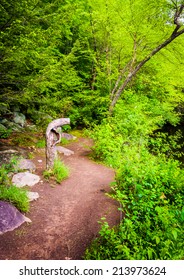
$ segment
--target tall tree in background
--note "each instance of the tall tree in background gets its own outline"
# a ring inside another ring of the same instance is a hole
[[[154,3],[154,1],[134,1],[128,1],[130,5],[129,7],[130,15],[129,27],[130,32],[133,42],[132,54],[131,58],[121,71],[120,69],[120,74],[111,93],[111,102],[109,110],[112,114],[113,109],[125,88],[130,83],[137,73],[153,56],[159,52],[173,41],[178,37],[184,33],[184,27],[183,29],[184,19],[184,1],[158,1]],[[156,41],[149,46],[146,45],[150,43],[145,40],[147,34],[145,33],[150,33],[150,35],[155,36],[155,31],[156,33],[159,27],[161,31],[157,34],[161,33],[160,39],[157,35]],[[139,53],[141,48],[142,52],[140,56]],[[144,28],[148,26],[148,31]],[[150,32],[152,27],[154,32]],[[173,25],[175,26],[173,31],[172,29]],[[169,31],[170,31],[170,35],[168,36]]]
[[[27,24],[29,20],[30,12],[35,8],[37,1],[24,0],[20,2],[16,0],[14,1],[10,1],[2,0],[0,4],[0,12],[1,16],[0,21],[0,57],[1,61],[0,66],[0,101],[1,111],[6,111],[9,102],[13,97],[17,93],[23,89],[24,84],[24,80],[21,74],[22,70],[22,65],[21,58],[16,57],[16,49],[21,47],[20,36],[26,35]]]

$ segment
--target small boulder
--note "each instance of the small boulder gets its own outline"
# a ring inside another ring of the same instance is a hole
[[[21,113],[16,111],[16,112],[13,113],[13,122],[21,126],[22,127],[24,127],[26,122],[26,118],[24,114]]]
[[[8,164],[11,160],[12,156],[17,155],[18,155],[18,151],[5,147],[6,148],[3,150],[1,150],[1,148],[3,149],[4,147],[1,147],[0,145],[0,166],[2,166],[4,164]]]
[[[17,150],[9,149],[7,150],[0,150],[0,154],[14,154],[19,152]]]
[[[28,171],[32,172],[36,170],[36,166],[35,165],[31,160],[27,159],[20,159],[17,163],[15,167],[16,170],[30,170]]]
[[[27,171],[25,172],[21,172],[14,175],[12,179],[12,183],[18,187],[30,186],[30,187],[35,185],[36,184],[40,181],[40,177],[37,175],[31,173]]]
[[[57,152],[62,153],[66,156],[70,156],[74,154],[74,152],[68,149],[61,146],[56,146],[55,149]]]
[[[7,120],[8,119],[3,119],[1,122],[2,125],[3,123],[3,127],[4,126],[8,129],[10,129],[14,131],[21,131],[22,129],[22,127],[18,124],[14,122]]]
[[[70,134],[66,133],[61,133],[61,137],[66,139],[69,140],[74,140],[78,137],[76,137]]]
[[[33,201],[38,199],[39,198],[39,194],[36,192],[27,192],[27,196],[29,200],[29,201]]]
[[[0,235],[8,231],[11,231],[20,226],[21,224],[25,222],[29,222],[30,224],[31,220],[30,219],[26,217],[18,211],[16,207],[15,207],[9,203],[4,201],[0,201]]]

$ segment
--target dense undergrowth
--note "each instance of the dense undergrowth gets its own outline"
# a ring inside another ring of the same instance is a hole
[[[166,259],[182,259],[184,256],[184,237],[183,233],[184,219],[184,205],[183,203],[184,191],[183,185],[184,181],[184,171],[181,164],[176,158],[182,156],[181,147],[181,133],[175,134],[172,138],[170,135],[170,141],[165,141],[166,135],[157,134],[153,136],[153,132],[168,121],[174,124],[178,122],[176,112],[170,110],[169,118],[168,119],[167,108],[163,111],[158,110],[158,105],[162,108],[162,103],[154,105],[154,100],[148,100],[147,97],[139,97],[129,92],[126,98],[120,102],[113,117],[105,121],[100,127],[96,127],[92,134],[96,143],[94,147],[94,157],[103,161],[116,169],[116,177],[113,187],[114,192],[110,196],[119,201],[125,216],[118,227],[110,228],[107,222],[103,222],[100,232],[100,237],[93,241],[92,246],[88,248],[85,255],[85,259]],[[177,148],[180,149],[180,153],[173,153]]]

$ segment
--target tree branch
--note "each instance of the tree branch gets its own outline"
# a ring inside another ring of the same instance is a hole
[[[121,70],[118,78],[112,91],[110,97],[111,100],[113,100],[113,97],[117,89],[119,84],[122,79],[123,76],[127,70],[127,68],[131,65],[132,61],[133,60],[129,61],[125,67]]]
[[[162,49],[172,42],[175,39],[184,33],[184,28],[179,31],[175,31],[176,29],[174,31],[171,35],[171,36],[158,46],[148,55],[135,67],[133,71],[129,72],[124,82],[118,89],[114,95],[114,97],[110,105],[109,112],[111,115],[116,104],[121,95],[122,91],[124,90],[127,85],[142,67],[145,63],[149,61],[152,57]],[[184,9],[184,4],[183,7]]]
[[[173,35],[177,33],[177,32],[181,26],[180,18],[184,8],[184,4],[181,4],[179,8],[179,10],[176,6],[176,11],[174,17],[174,23],[176,26],[176,27],[172,34],[173,34]]]

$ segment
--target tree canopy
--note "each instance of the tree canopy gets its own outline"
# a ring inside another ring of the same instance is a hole
[[[154,77],[167,92],[177,93],[174,99],[181,103],[181,97],[183,74],[182,68],[184,53],[182,47],[183,35],[183,1],[170,1],[166,0],[152,1],[132,0],[121,1],[103,0],[87,1],[78,0],[74,2],[69,0],[65,1],[9,1],[3,0],[0,5],[1,17],[0,25],[1,55],[0,71],[1,75],[1,89],[0,96],[1,112],[4,113],[17,104],[30,115],[34,114],[34,109],[50,113],[53,117],[58,116],[70,115],[73,123],[87,125],[94,121],[99,121],[108,114],[108,108],[112,110],[126,88],[134,86],[140,78],[145,85]]]

